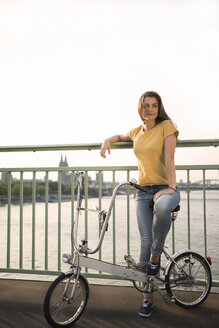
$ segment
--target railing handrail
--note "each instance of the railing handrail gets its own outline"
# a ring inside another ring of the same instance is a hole
[[[4,146],[0,146],[0,152],[27,152],[46,151],[69,150],[96,150],[100,149],[102,144],[100,143],[86,143],[82,144],[68,144],[46,145],[36,145]],[[211,146],[215,147],[219,146],[219,139],[192,139],[190,140],[178,140],[176,146],[179,147],[207,147]],[[129,149],[133,147],[133,143],[131,142],[119,142],[111,145],[112,150],[113,149]]]
[[[0,172],[45,172],[49,171],[54,172],[59,172],[80,171],[130,171],[134,171],[138,169],[137,165],[135,166],[118,166],[112,165],[114,166],[81,166],[69,167],[71,166],[65,167],[18,167],[14,168],[8,167],[0,168]],[[218,170],[219,168],[219,164],[209,164],[205,165],[175,165],[176,170]]]

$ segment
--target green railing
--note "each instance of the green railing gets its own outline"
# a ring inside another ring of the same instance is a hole
[[[90,143],[88,144],[70,144],[48,145],[39,145],[17,146],[0,146],[0,152],[26,152],[47,151],[55,151],[64,150],[62,151],[71,150],[96,150],[100,149],[101,145],[100,143]],[[208,147],[212,146],[215,147],[219,146],[219,139],[203,139],[201,140],[178,140],[177,143],[177,147]],[[129,149],[133,147],[132,142],[121,142],[111,145],[112,150],[113,149]]]
[[[122,172],[126,174],[126,180],[130,179],[133,172],[138,171],[136,166],[112,166],[82,167],[44,167],[22,168],[0,168],[0,172],[7,175],[7,193],[4,197],[0,195],[0,200],[6,199],[6,204],[0,207],[1,240],[0,245],[0,272],[10,273],[21,273],[51,275],[56,275],[62,270],[66,270],[61,261],[61,253],[72,251],[70,241],[70,232],[74,223],[75,202],[74,185],[76,171],[85,171],[85,207],[88,207],[91,200],[89,196],[90,187],[89,174],[99,172],[99,177],[96,186],[98,208],[107,210],[108,197],[103,197],[104,185],[102,181],[102,172],[111,172],[112,177],[111,184],[112,189],[118,180],[115,176]],[[139,241],[133,241],[133,214],[134,200],[130,188],[122,191],[126,194],[120,197],[124,211],[124,216],[122,223],[126,226],[123,230],[123,246],[119,245],[120,239],[118,226],[120,205],[115,204],[111,219],[110,236],[107,247],[111,244],[110,255],[105,255],[103,248],[98,254],[98,258],[120,264],[121,259],[120,250],[124,249],[125,253],[135,252],[138,247],[132,247],[133,242],[138,245]],[[219,170],[219,165],[182,165],[176,166],[176,171],[186,171],[187,179],[184,194],[185,213],[187,224],[186,243],[187,248],[193,248],[193,236],[194,232],[191,228],[194,213],[191,209],[191,196],[193,192],[190,183],[190,171],[202,170],[203,184],[201,192],[202,211],[201,224],[203,228],[203,253],[207,256],[209,251],[208,240],[208,231],[214,227],[214,222],[209,222],[207,210],[207,200],[206,171]],[[65,150],[86,150],[99,149],[101,144],[88,144],[84,145],[67,145],[4,147],[0,147],[0,152],[50,151]],[[177,147],[206,147],[219,145],[219,139],[215,140],[192,140],[178,141]],[[58,173],[56,199],[51,200],[50,185],[50,176],[54,171]],[[173,253],[178,250],[178,233],[174,231],[177,223],[172,225],[171,239],[168,241]],[[70,172],[70,194],[63,196],[62,176],[63,172]],[[90,219],[86,211],[83,218],[83,237],[89,240]],[[45,174],[44,183],[44,195],[39,197],[37,193],[37,174]],[[31,174],[31,196],[27,197],[25,191],[24,177],[26,173]],[[14,197],[13,192],[14,183],[11,176],[15,173],[19,176],[19,197]],[[90,277],[111,278],[117,278],[111,276],[86,270],[86,275]],[[119,143],[112,146],[116,149],[132,148],[132,143]],[[99,223],[95,222],[91,225],[96,227],[97,233],[100,232]],[[214,286],[219,286],[218,279],[214,279]],[[55,219],[51,216],[51,211],[56,212]],[[214,252],[218,254],[219,249]]]

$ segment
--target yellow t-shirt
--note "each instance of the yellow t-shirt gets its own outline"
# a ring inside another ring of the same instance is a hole
[[[153,129],[145,132],[143,130],[143,125],[138,126],[138,127],[133,129],[129,132],[129,136],[133,141],[133,149],[138,161],[139,177],[138,184],[142,186],[161,185],[168,185],[168,179],[164,159],[164,140],[168,135],[176,134],[176,138],[179,133],[173,123],[169,120],[164,120],[156,125]]]

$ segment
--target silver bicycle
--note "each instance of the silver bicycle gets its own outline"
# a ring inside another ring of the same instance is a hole
[[[82,267],[88,268],[115,275],[121,278],[132,281],[136,289],[141,292],[152,291],[157,291],[166,302],[174,303],[185,308],[190,308],[198,306],[205,301],[210,291],[212,283],[211,269],[210,266],[211,262],[210,258],[205,258],[201,255],[190,250],[182,251],[170,256],[164,247],[163,253],[167,260],[166,266],[161,266],[159,275],[153,278],[148,277],[143,269],[137,266],[133,258],[129,255],[124,256],[126,263],[124,266],[117,265],[92,258],[88,256],[95,253],[100,249],[107,229],[110,217],[117,193],[118,189],[125,185],[129,185],[135,188],[148,192],[133,180],[118,184],[115,188],[113,192],[108,211],[99,211],[99,217],[102,228],[97,246],[94,250],[88,248],[88,242],[83,239],[79,245],[77,240],[79,217],[82,210],[89,210],[82,207],[83,191],[83,172],[79,172],[76,183],[77,193],[77,201],[75,222],[72,231],[72,241],[74,249],[73,257],[69,254],[63,254],[63,262],[70,265],[70,269],[62,274],[53,281],[46,294],[44,302],[44,314],[47,321],[52,327],[70,327],[79,319],[86,307],[89,296],[89,285],[87,280],[81,273]],[[176,219],[179,209],[179,205],[172,213],[172,220]]]

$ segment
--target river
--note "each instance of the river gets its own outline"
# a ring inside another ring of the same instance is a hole
[[[212,257],[212,272],[214,280],[219,280],[219,191],[206,191],[206,195],[207,255]],[[192,191],[190,195],[190,221],[191,249],[198,252],[203,255],[205,251],[204,238],[203,191]],[[120,195],[116,197],[115,210],[116,215],[115,226],[115,237],[116,263],[124,265],[123,255],[127,253],[127,199],[125,195]],[[48,270],[57,270],[58,256],[57,257],[58,243],[58,203],[49,203],[48,208]],[[36,203],[35,254],[35,268],[39,270],[44,270],[45,234],[45,203]],[[177,219],[174,224],[175,240],[175,251],[188,249],[188,233],[187,204],[187,192],[181,191],[181,209]],[[32,262],[32,204],[24,204],[23,209],[23,269],[31,269]],[[19,268],[19,262],[20,205],[11,205],[11,246],[10,261],[11,268]],[[71,202],[63,202],[61,206],[61,252],[71,252]],[[130,197],[130,253],[137,261],[139,254],[139,236],[135,214],[135,201],[132,194]],[[5,269],[7,258],[7,206],[0,206],[0,267]],[[98,237],[98,218],[96,213],[89,212],[88,219],[88,246],[92,249],[96,246]],[[113,227],[113,221],[111,217],[108,231],[105,236],[101,251],[103,260],[111,262],[113,258],[113,239],[112,235]],[[80,217],[79,241],[84,238],[84,230],[85,222],[83,213]],[[97,208],[99,205],[99,200],[95,198],[88,198],[88,208]],[[170,230],[165,245],[169,247],[169,252],[172,253],[172,232]],[[102,197],[102,209],[107,210],[110,201],[110,197]],[[0,273],[0,277],[10,277],[12,274],[4,273]],[[67,270],[66,265],[62,264],[62,269]],[[19,277],[19,274],[13,274],[14,277]],[[97,258],[97,254],[93,256]]]

